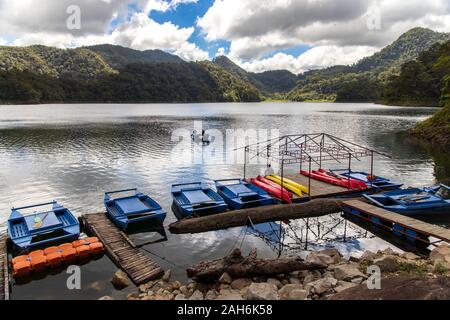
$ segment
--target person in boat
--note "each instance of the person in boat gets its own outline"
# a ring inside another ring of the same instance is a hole
[[[266,175],[264,176],[269,176],[275,174],[275,173],[272,167],[271,168],[271,164],[268,164],[264,174]]]
[[[205,143],[205,130],[202,130],[202,134],[201,135],[202,139],[202,143]]]
[[[194,130],[191,135],[191,138],[194,142],[196,139],[197,134],[196,130]]]

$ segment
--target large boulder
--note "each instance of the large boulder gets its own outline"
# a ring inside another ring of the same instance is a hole
[[[241,290],[251,285],[252,281],[251,279],[247,278],[239,278],[241,279],[236,279],[231,282],[231,287],[232,289]]]
[[[450,269],[450,246],[446,244],[438,246],[432,250],[429,257],[432,263],[436,266],[436,265],[440,265],[448,269]]]
[[[368,289],[367,285],[363,284],[345,290],[332,296],[330,300],[450,300],[450,278],[446,277],[439,277],[435,279],[414,277],[406,277],[398,276],[396,277],[385,278],[381,279],[381,289],[377,290],[372,290]]]
[[[198,290],[197,290],[190,296],[189,300],[203,300],[204,298],[204,296],[202,292]]]
[[[111,282],[115,289],[121,290],[129,286],[130,285],[130,281],[128,277],[122,270],[118,270],[114,275],[111,281]]]
[[[333,261],[335,261],[331,256],[317,252],[311,252],[306,258],[306,262],[308,262],[314,264],[324,265],[328,266],[336,262]]]
[[[326,277],[326,278],[319,279],[310,283],[306,286],[306,289],[310,291],[311,293],[319,295],[319,296],[327,293],[331,293],[333,292],[333,288],[337,285],[338,281],[335,279],[330,277]]]
[[[308,294],[306,290],[304,290],[302,286],[297,284],[288,284],[284,286],[277,292],[282,300],[303,300],[307,298]]]
[[[221,289],[219,295],[214,299],[217,300],[243,300],[243,298],[239,290]]]
[[[334,273],[334,275],[337,280],[350,281],[353,279],[358,278],[367,278],[367,276],[362,273],[359,269],[359,265],[355,263],[350,263],[348,264],[343,264],[335,266]]]
[[[230,284],[232,281],[232,279],[229,274],[225,272],[226,273],[223,273],[221,277],[220,277],[218,281],[220,282],[218,283],[225,284]]]
[[[276,286],[276,285],[269,283],[252,283],[248,288],[246,294],[246,298],[249,300],[279,300],[278,290]]]
[[[327,255],[333,259],[333,264],[336,264],[340,262],[342,257],[341,253],[336,249],[334,248],[329,248],[319,251],[320,254]]]

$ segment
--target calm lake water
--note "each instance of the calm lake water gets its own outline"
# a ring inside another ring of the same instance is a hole
[[[314,133],[323,132],[335,135],[390,155],[376,158],[375,173],[398,180],[409,186],[433,185],[437,181],[448,181],[449,155],[432,149],[408,138],[403,132],[437,110],[428,108],[389,107],[370,104],[289,103],[259,103],[255,104],[162,104],[4,106],[0,106],[0,229],[4,231],[11,206],[21,206],[55,199],[77,214],[103,211],[103,193],[108,190],[138,187],[158,201],[168,212],[165,226],[177,220],[171,212],[170,184],[203,180],[210,183],[215,179],[243,177],[243,165],[226,161],[238,145],[225,139],[227,131],[255,129],[262,140],[265,130],[278,130],[280,134]],[[172,269],[175,279],[185,280],[185,267],[200,261],[221,257],[235,247],[241,247],[245,254],[255,246],[261,256],[276,256],[278,252],[259,237],[245,234],[240,227],[232,230],[180,236],[168,234],[166,241],[145,245],[144,249],[164,267]],[[62,272],[25,284],[13,284],[12,299],[58,298],[67,299],[93,299],[106,295],[122,298],[133,288],[121,292],[114,290],[108,281],[117,268],[106,257],[82,266],[82,290],[69,291],[66,287],[67,274]],[[321,237],[327,228],[337,221],[338,217],[318,219],[317,245],[333,244],[349,254],[369,249],[375,250],[389,246],[387,242],[351,224],[347,228],[348,241],[342,242],[343,223]],[[199,124],[212,133],[223,133],[223,147],[211,148],[194,147],[180,154],[178,137],[197,129]],[[134,240],[140,243],[151,242],[162,238],[157,233],[133,235]],[[249,167],[251,175],[259,174],[265,166],[256,164]],[[368,169],[368,159],[355,164],[355,168]],[[346,168],[344,164],[329,164],[333,168]],[[294,243],[292,235],[284,241]],[[296,227],[301,228],[304,222],[298,222]],[[294,172],[299,168],[293,167],[289,171]]]

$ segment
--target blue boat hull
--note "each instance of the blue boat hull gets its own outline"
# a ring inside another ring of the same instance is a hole
[[[120,230],[127,231],[133,228],[137,228],[142,225],[152,222],[153,223],[163,223],[166,217],[166,213],[159,204],[147,195],[140,192],[136,189],[127,189],[125,190],[119,190],[105,193],[104,205],[105,205],[107,215],[110,219]],[[122,197],[112,199],[110,195],[128,192],[133,191],[136,193],[132,196]]]
[[[217,192],[225,201],[231,210],[236,210],[255,207],[261,206],[270,205],[275,203],[275,199],[268,194],[268,193],[254,185],[247,182],[241,179],[225,179],[215,181]]]
[[[8,221],[8,233],[15,250],[21,253],[25,253],[31,250],[40,249],[48,246],[60,244],[66,242],[70,242],[78,239],[80,234],[80,226],[76,217],[66,208],[55,202],[51,202],[43,204],[19,208],[13,208],[12,212]],[[53,205],[52,210],[25,216],[21,214],[19,210],[38,207],[48,205]]]

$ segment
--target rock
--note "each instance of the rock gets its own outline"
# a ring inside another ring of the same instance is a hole
[[[289,279],[289,283],[292,284],[301,284],[301,282],[299,278],[295,277],[290,277]]]
[[[175,296],[174,300],[187,300],[186,296],[183,294],[179,294]]]
[[[269,283],[253,283],[248,287],[247,291],[246,296],[248,300],[279,300],[278,291],[277,287],[273,284]]]
[[[359,258],[355,256],[350,256],[349,258],[349,262],[353,262],[358,263],[360,262],[360,258]]]
[[[362,261],[366,261],[370,262],[377,258],[379,256],[378,254],[373,252],[369,250],[367,250],[361,255],[360,259],[361,263]]]
[[[166,282],[170,282],[169,281],[171,277],[171,270],[169,269],[167,270],[166,270],[162,278],[162,281]]]
[[[233,289],[240,290],[244,288],[249,286],[252,282],[252,280],[247,278],[242,278],[240,279],[236,279],[231,282],[231,288]]]
[[[308,295],[308,292],[305,290],[297,289],[295,289],[291,291],[289,295],[288,300],[303,300],[307,299]]]
[[[336,279],[327,277],[329,278],[327,278],[319,279],[310,283],[306,286],[306,289],[311,289],[311,292],[316,294],[320,296],[321,295],[331,292],[333,288],[337,285],[338,281]]]
[[[221,290],[219,294],[216,298],[215,300],[243,300],[243,298],[239,290]]]
[[[103,297],[96,299],[99,300],[115,300],[110,296],[103,296]]]
[[[370,290],[364,284],[350,288],[332,296],[330,300],[450,300],[450,278],[446,277],[439,277],[435,279],[423,278],[424,277],[398,276],[381,279],[381,289],[377,290]]]
[[[302,286],[298,284],[288,284],[284,286],[277,292],[282,300],[291,300],[291,292],[295,290],[302,290],[305,291],[305,295],[306,294],[306,290],[304,290]]]
[[[216,298],[216,294],[214,290],[209,290],[206,294],[204,299],[207,300],[214,300]]]
[[[380,252],[384,255],[397,255],[397,253],[391,248],[389,247],[387,248]]]
[[[364,280],[364,278],[360,277],[356,278],[355,278],[351,280],[351,283],[358,285],[362,283]]]
[[[373,260],[373,264],[379,266],[382,272],[394,272],[398,271],[400,267],[396,257],[391,255],[387,255],[377,259]]]
[[[230,285],[228,284],[221,284],[220,287],[220,289],[229,289],[230,287]]]
[[[186,295],[187,291],[188,293],[188,288],[185,286],[181,286],[179,289],[182,294],[185,295]]]
[[[127,295],[127,300],[137,300],[139,297],[138,293],[134,292],[135,293],[131,293]]]
[[[450,246],[446,244],[437,247],[432,250],[429,257],[434,266],[439,265],[447,269],[450,269]]]
[[[303,285],[305,285],[313,281],[318,279],[322,276],[320,272],[316,270],[313,270],[306,275],[303,280]]]
[[[139,288],[139,292],[144,293],[147,291],[147,286],[145,285],[140,285]]]
[[[122,270],[118,270],[114,275],[112,279],[111,278],[111,282],[116,289],[121,290],[129,286],[130,284],[130,282],[127,276]]]
[[[104,283],[99,281],[96,281],[92,283],[87,287],[90,289],[92,289],[96,291],[101,291],[105,289],[105,285]]]
[[[329,248],[319,251],[320,254],[326,255],[332,258],[333,260],[333,264],[336,264],[340,262],[342,257],[341,253],[336,249],[334,248]]]
[[[366,278],[366,277],[359,269],[359,268],[358,264],[352,263],[348,263],[350,264],[343,264],[335,266],[334,275],[337,280],[340,280],[349,281],[355,278]]]
[[[173,290],[179,290],[181,286],[181,283],[178,281],[174,281],[176,282],[173,282],[171,286]]]
[[[326,266],[330,265],[334,263],[334,259],[328,255],[317,252],[311,252],[306,258],[306,262],[313,263],[321,265],[326,265]]]
[[[230,277],[228,273],[224,272],[226,273],[223,273],[221,277],[219,278],[218,282],[224,284],[230,284],[232,282],[232,278]]]
[[[338,293],[350,288],[357,286],[357,284],[351,282],[339,281],[336,287],[334,289],[335,292]]]
[[[268,280],[267,278],[267,283],[271,283],[274,284],[279,290],[282,286],[282,284],[280,280],[273,278],[269,278]]]
[[[414,254],[415,253],[408,252],[406,252],[402,254],[401,257],[407,260],[414,261],[419,260],[420,258],[419,256]]]
[[[204,298],[203,293],[201,291],[197,290],[190,296],[189,300],[203,300]]]

